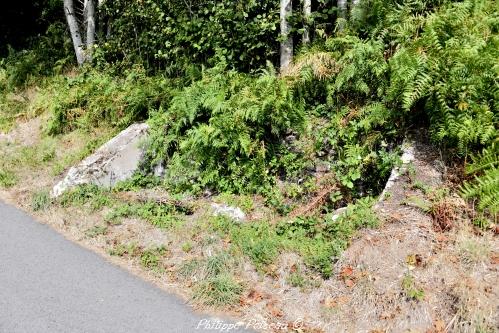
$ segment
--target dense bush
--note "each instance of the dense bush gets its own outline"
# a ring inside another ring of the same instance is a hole
[[[301,131],[304,123],[304,110],[303,103],[295,98],[292,91],[273,72],[267,72],[257,77],[253,77],[233,71],[226,71],[223,62],[213,69],[206,71],[202,80],[196,82],[174,97],[169,108],[158,112],[152,118],[151,153],[152,165],[162,161],[168,165],[167,182],[180,189],[200,189],[206,186],[224,191],[245,192],[262,192],[272,183],[280,165],[280,157],[283,152],[283,136],[290,130]]]
[[[499,19],[495,2],[488,0],[469,0],[461,2],[416,0],[407,1],[400,5],[393,1],[365,1],[353,12],[350,24],[336,36],[328,39],[323,48],[300,57],[296,66],[301,68],[299,83],[304,87],[307,100],[313,100],[321,114],[332,114],[333,121],[326,127],[324,145],[332,147],[338,157],[337,165],[351,166],[342,172],[343,184],[351,187],[352,181],[361,177],[360,167],[367,153],[378,152],[379,159],[375,159],[374,166],[382,166],[385,154],[383,147],[410,127],[429,126],[432,139],[457,157],[464,157],[486,148],[484,155],[490,156],[490,146],[498,137],[499,111],[499,69],[497,62],[499,55]],[[499,195],[489,184],[496,173],[492,169],[483,173],[483,177],[467,187],[468,197],[492,191],[488,196]],[[319,73],[301,67],[300,61],[316,69],[322,66],[306,59],[319,59],[324,67],[325,59],[329,67]],[[310,84],[318,83],[311,89]]]
[[[229,0],[218,1],[214,0],[174,1],[106,1],[102,12],[110,20],[111,36],[103,46],[107,60],[122,60],[128,63],[140,62],[152,69],[167,70],[168,73],[175,75],[183,72],[192,64],[207,64],[217,51],[225,56],[233,67],[245,71],[264,67],[267,60],[272,60],[277,58],[278,20],[278,1],[272,0],[233,1]]]
[[[18,51],[9,47],[9,54],[4,58],[0,60],[0,70],[4,70],[5,78],[1,84],[0,91],[6,89],[10,91],[23,86],[35,80],[39,81],[41,77],[60,73],[72,65],[74,56],[71,43],[65,31],[65,26],[61,23],[56,23],[49,26],[45,34],[31,39],[30,48]]]

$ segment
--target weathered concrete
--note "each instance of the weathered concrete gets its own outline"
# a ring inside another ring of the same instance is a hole
[[[93,184],[104,187],[110,188],[120,181],[126,180],[136,172],[144,156],[144,152],[140,145],[141,141],[145,138],[148,132],[149,127],[145,122],[132,125],[123,131],[99,148],[96,152],[85,159],[79,164],[71,168],[64,179],[54,186],[52,192],[52,196],[57,197],[67,190],[78,185],[87,184]]]

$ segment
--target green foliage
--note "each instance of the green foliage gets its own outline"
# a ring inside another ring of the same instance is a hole
[[[494,214],[499,213],[499,143],[496,141],[489,147],[483,150],[481,154],[474,156],[472,162],[467,167],[467,173],[478,174],[473,182],[467,182],[463,185],[462,192],[466,198],[478,198],[480,199],[478,207],[481,211],[487,211]]]
[[[305,276],[299,271],[294,271],[296,272],[293,272],[288,276],[287,281],[292,287],[297,287],[301,288],[305,287],[308,281],[307,280]]]
[[[113,256],[121,256],[119,257],[126,255],[135,256],[139,255],[140,250],[139,246],[135,243],[132,243],[128,244],[119,244],[113,248],[109,251],[109,254]]]
[[[388,93],[390,99],[397,102],[403,110],[408,111],[419,105],[423,106],[430,120],[430,129],[435,140],[444,143],[451,148],[457,148],[462,154],[471,149],[490,144],[498,135],[497,128],[499,95],[497,59],[499,55],[499,37],[497,33],[499,18],[491,14],[495,7],[494,1],[480,0],[468,0],[463,2],[446,5],[420,19],[419,24],[422,31],[414,30],[409,41],[401,45],[390,60],[391,74],[391,86]],[[401,38],[401,34],[409,31],[392,31],[392,38]],[[413,18],[413,15],[398,17],[404,22]]]
[[[8,170],[2,169],[0,169],[0,187],[5,188],[9,188],[13,186],[17,183],[17,180],[16,175],[12,172]]]
[[[198,301],[206,305],[220,307],[234,304],[238,302],[243,291],[243,286],[238,282],[234,280],[232,276],[224,274],[220,274],[213,277],[211,277],[198,283],[194,288],[194,293],[193,298]]]
[[[282,147],[282,137],[290,130],[300,131],[304,123],[303,104],[295,99],[291,90],[272,73],[265,73],[255,78],[232,71],[225,72],[224,63],[215,68],[205,72],[202,80],[195,82],[173,98],[169,110],[155,113],[150,121],[151,127],[150,146],[151,166],[163,161],[167,170],[166,180],[171,189],[198,191],[206,187],[239,193],[250,192],[261,192],[273,183],[275,175],[279,169],[279,153]]]
[[[150,110],[155,109],[167,104],[171,98],[172,88],[170,81],[161,76],[151,77],[146,76],[145,71],[138,66],[124,72],[122,77],[117,77],[111,73],[94,70],[84,71],[74,77],[57,77],[52,80],[37,99],[34,109],[47,110],[51,113],[51,118],[47,126],[47,132],[52,135],[68,132],[79,128],[87,130],[91,128],[102,126],[110,126],[122,129],[134,122],[146,119]]]
[[[183,219],[178,210],[175,206],[167,204],[161,204],[151,201],[143,203],[132,203],[122,204],[115,207],[106,215],[106,220],[111,223],[115,223],[119,218],[128,217],[136,217],[141,218],[160,228],[169,228],[177,226],[183,223]]]
[[[162,247],[158,247],[151,249],[143,251],[140,257],[140,260],[143,267],[149,269],[154,270],[158,270],[161,268],[160,265],[161,256],[165,254],[167,252],[166,251],[165,247],[161,246]]]
[[[108,229],[108,227],[106,226],[101,226],[97,225],[85,231],[85,235],[90,238],[94,238],[100,235],[104,235],[107,233]]]
[[[152,175],[146,175],[141,172],[136,172],[132,177],[126,180],[117,183],[112,189],[117,192],[122,191],[136,191],[142,188],[153,188],[156,186],[160,185],[161,181],[160,178]]]
[[[401,286],[404,293],[408,299],[419,301],[423,300],[425,296],[424,290],[417,287],[415,281],[414,277],[409,273],[405,273],[404,277],[402,280]]]
[[[34,211],[38,211],[43,210],[47,208],[51,205],[52,201],[49,192],[44,190],[44,191],[35,192],[32,196],[31,201],[31,207]]]
[[[233,304],[239,300],[244,288],[242,284],[234,279],[233,272],[236,263],[233,256],[227,252],[218,252],[206,258],[200,259],[192,259],[187,261],[182,264],[178,271],[179,276],[184,279],[188,279],[194,282],[194,290],[193,299],[201,304],[217,307],[221,307]]]
[[[359,199],[355,205],[350,205],[340,217],[333,219],[331,215],[319,217],[300,217],[287,221],[280,222],[276,225],[265,221],[261,221],[248,224],[238,224],[225,217],[218,217],[210,222],[210,226],[224,237],[227,235],[231,238],[233,246],[241,253],[248,257],[259,271],[265,272],[267,267],[275,262],[279,254],[285,251],[291,251],[299,253],[304,259],[305,264],[310,268],[319,273],[325,278],[329,278],[332,274],[332,265],[335,260],[348,245],[351,238],[358,229],[365,227],[373,227],[379,224],[378,218],[371,208],[375,200],[369,198]]]
[[[9,48],[9,54],[4,58],[0,60],[0,70],[4,69],[6,77],[4,82],[0,84],[0,92],[3,90],[12,91],[18,88],[32,83],[36,84],[40,77],[49,76],[58,73],[60,73],[71,65],[74,57],[71,43],[66,33],[64,24],[58,22],[49,26],[45,34],[34,38],[27,49],[19,51]]]
[[[105,59],[112,62],[121,60],[127,63],[142,63],[147,67],[166,71],[174,76],[189,70],[193,64],[206,64],[218,53],[224,56],[235,68],[247,71],[265,66],[266,60],[276,60],[278,45],[278,24],[279,14],[277,1],[267,0],[234,1],[230,0],[196,0],[185,2],[181,0],[167,1],[134,1],[118,0],[104,3],[103,14],[109,18],[112,29],[111,38],[101,45]]]
[[[428,126],[433,140],[462,158],[489,146],[498,138],[499,68],[496,63],[499,56],[499,19],[495,2],[490,0],[468,0],[460,2],[441,0],[414,0],[402,2],[374,0],[362,2],[352,14],[349,25],[334,37],[327,39],[325,49],[330,56],[322,55],[320,59],[334,59],[331,71],[325,76],[310,76],[310,71],[301,71],[306,79],[299,82],[321,82],[312,92],[320,101],[315,108],[320,115],[332,115],[331,123],[323,127],[317,141],[320,149],[335,151],[333,167],[343,185],[363,193],[366,182],[372,188],[380,188],[375,179],[365,179],[365,176],[374,175],[383,180],[393,163],[392,147],[407,125]],[[493,167],[483,172],[475,183],[466,187],[465,194],[469,197],[485,197],[481,208],[496,203],[493,188],[497,188],[497,170]]]
[[[105,206],[109,206],[112,202],[111,198],[109,196],[107,191],[95,185],[80,185],[63,193],[58,199],[59,204],[63,207],[76,206],[88,206],[92,210],[96,210],[100,209]]]

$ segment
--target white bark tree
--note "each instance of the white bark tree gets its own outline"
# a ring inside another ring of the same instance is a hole
[[[78,2],[80,12],[77,11],[74,0],[64,0],[64,9],[73,44],[78,64],[82,65],[87,61],[91,60],[91,56],[95,40],[95,0],[86,0]],[[79,19],[82,19],[86,29],[80,29]],[[83,38],[81,30],[85,31],[85,38]],[[83,8],[81,8],[81,4],[83,4]]]
[[[87,26],[86,35],[86,41],[87,55],[90,60],[91,58],[93,49],[95,41],[95,31],[96,27],[95,22],[95,5],[94,0],[85,0],[84,9]]]
[[[291,27],[288,19],[292,12],[292,0],[281,0],[280,5],[280,25],[281,35],[283,39],[280,46],[280,67],[281,71],[286,70],[292,62],[293,50],[293,40],[291,34],[290,35]]]
[[[340,31],[344,29],[344,22],[347,18],[347,0],[339,0],[337,1],[338,15],[339,22],[338,25],[338,30]]]
[[[309,26],[311,14],[312,5],[311,0],[304,0],[303,11],[304,18],[305,22],[305,26],[303,36],[303,43],[306,44],[310,43],[310,31]]]
[[[74,8],[73,0],[64,0],[64,9],[72,40],[78,64],[81,65],[85,62],[85,56],[84,47],[79,27]]]

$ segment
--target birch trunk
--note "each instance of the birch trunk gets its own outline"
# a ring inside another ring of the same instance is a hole
[[[71,36],[78,64],[81,65],[85,62],[85,58],[84,49],[79,27],[75,15],[73,3],[73,0],[64,0],[64,9]]]
[[[281,71],[286,70],[290,64],[292,60],[293,52],[293,42],[292,37],[290,33],[291,28],[289,23],[288,18],[292,13],[292,0],[281,0],[280,7],[280,22],[281,36],[285,39],[281,42],[280,51],[280,67]]]
[[[85,5],[86,21],[87,25],[86,38],[86,52],[87,60],[91,60],[94,45],[95,41],[95,5],[94,0],[86,0]]]
[[[344,21],[342,21],[347,19],[347,0],[339,0],[337,1],[338,13],[338,18],[341,19],[338,25],[338,30],[341,31],[344,29]]]
[[[304,15],[305,27],[303,35],[303,43],[306,44],[310,43],[310,30],[309,26],[311,14],[312,5],[311,4],[311,0],[304,0],[303,13]]]

